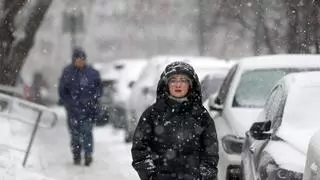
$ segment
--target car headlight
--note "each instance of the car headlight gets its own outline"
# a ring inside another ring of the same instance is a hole
[[[263,180],[302,180],[303,178],[303,173],[293,171],[282,168],[280,168],[277,164],[273,162],[270,162],[260,168],[260,179]]]
[[[225,152],[229,154],[241,154],[242,150],[242,147],[244,142],[244,138],[232,135],[227,135],[222,138],[222,145]]]

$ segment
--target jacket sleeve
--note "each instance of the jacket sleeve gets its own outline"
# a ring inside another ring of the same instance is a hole
[[[94,97],[97,101],[102,95],[103,91],[102,81],[100,75],[98,71],[96,71],[96,78],[94,84],[95,82],[96,92]]]
[[[59,85],[58,89],[60,100],[59,100],[63,106],[64,105],[65,105],[69,103],[68,98],[69,100],[69,92],[67,88],[67,84],[66,82],[67,76],[66,69],[64,69],[61,76],[59,81]]]
[[[133,160],[132,165],[138,173],[141,179],[142,180],[149,180],[155,172],[155,167],[154,163],[152,159],[152,154],[150,145],[150,141],[153,136],[152,135],[153,130],[152,129],[152,122],[150,110],[147,109],[141,116],[135,131],[133,138],[133,143],[131,151]]]
[[[216,179],[218,170],[217,169],[217,165],[219,160],[219,156],[218,147],[219,147],[216,132],[215,125],[213,120],[210,116],[208,112],[203,108],[204,109],[204,113],[202,114],[202,118],[204,121],[204,130],[202,136],[202,143],[200,155],[200,171],[202,179],[203,180],[209,180]]]
[[[67,69],[64,69],[59,81],[59,85],[58,89],[60,98],[59,103],[59,104],[63,105],[67,108],[75,104],[76,103],[72,100],[70,92],[68,88],[68,82],[69,74]]]

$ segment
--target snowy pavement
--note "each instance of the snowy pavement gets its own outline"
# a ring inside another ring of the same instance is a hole
[[[131,144],[125,144],[123,140],[124,138],[124,131],[114,130],[111,126],[100,127],[96,127],[94,131],[95,144],[94,161],[91,167],[79,166],[74,166],[72,163],[72,157],[69,145],[69,136],[67,130],[65,117],[63,112],[60,108],[60,117],[57,126],[51,129],[39,129],[33,146],[31,152],[30,159],[27,164],[25,170],[58,180],[83,180],[87,179],[102,180],[108,179],[125,180],[137,180],[139,179],[136,173],[131,166],[131,156],[130,152]]]

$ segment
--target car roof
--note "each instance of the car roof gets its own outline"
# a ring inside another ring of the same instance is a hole
[[[202,67],[211,68],[209,67],[216,68],[220,68],[218,67],[225,68],[230,68],[234,63],[235,62],[230,62],[220,59],[214,58],[216,57],[192,56],[175,56],[169,55],[171,56],[156,56],[152,57],[149,63],[154,64],[161,64],[166,66],[167,65],[170,63],[177,61],[182,61],[188,63],[194,67],[194,68],[198,67]]]
[[[320,56],[318,55],[305,55],[290,54],[292,55],[287,54],[283,54],[281,55],[274,55],[258,56],[248,57],[240,59],[237,63],[239,67],[240,68],[244,70],[261,69],[277,68],[300,67],[320,67]]]
[[[312,72],[308,72],[292,73],[288,75],[286,75],[283,79],[283,81],[288,90],[294,87],[298,87],[315,86],[320,86],[320,71],[314,71]]]
[[[101,79],[106,80],[110,80],[114,79],[114,80],[118,79],[120,74],[122,71],[126,71],[129,73],[134,73],[134,75],[134,76],[138,76],[136,75],[135,75],[137,72],[135,71],[139,71],[140,73],[140,69],[144,67],[147,63],[146,59],[117,59],[117,60],[102,62],[93,63],[94,68],[100,71]],[[119,68],[119,69],[117,68],[118,66]]]
[[[18,97],[23,97],[23,90],[21,88],[17,87],[10,86],[6,85],[0,85],[0,93],[13,96]]]
[[[159,71],[159,75],[163,71],[166,66],[171,63],[177,61],[182,61],[187,63],[191,65],[195,70],[198,76],[200,81],[202,80],[204,76],[211,72],[218,71],[228,71],[234,64],[234,62],[230,62],[213,57],[197,56],[154,56],[149,62],[149,64],[152,64],[156,66]]]

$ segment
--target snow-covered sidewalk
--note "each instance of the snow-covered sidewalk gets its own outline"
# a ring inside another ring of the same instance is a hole
[[[124,136],[124,132],[116,130],[109,126],[101,127],[96,127],[94,131],[95,145],[94,162],[91,167],[79,166],[74,166],[72,163],[72,158],[69,145],[69,136],[67,130],[65,117],[61,116],[59,121],[56,127],[52,129],[39,129],[31,154],[32,157],[26,168],[40,173],[48,177],[54,178],[57,180],[83,180],[87,179],[102,180],[108,179],[121,180],[137,180],[139,179],[136,173],[131,166],[131,157],[130,150],[131,144],[125,144],[123,140]]]

